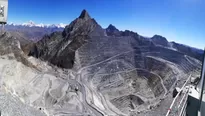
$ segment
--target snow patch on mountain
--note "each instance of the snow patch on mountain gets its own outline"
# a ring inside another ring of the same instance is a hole
[[[61,23],[57,24],[47,24],[39,23],[41,24],[36,24],[34,21],[30,20],[30,21],[20,24],[16,24],[12,22],[11,22],[6,25],[17,26],[21,26],[34,27],[50,28],[66,28],[64,27],[68,24]]]

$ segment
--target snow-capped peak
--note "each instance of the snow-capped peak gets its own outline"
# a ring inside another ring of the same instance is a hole
[[[57,25],[59,29],[60,28],[65,28],[66,24],[61,23]]]
[[[18,26],[16,25],[21,26],[35,27],[49,28],[65,28],[66,24],[61,23],[59,24],[42,24],[44,23],[37,24],[35,23],[31,20],[25,23],[19,24],[15,24],[12,22],[7,24],[9,25]]]
[[[32,27],[37,25],[32,21],[30,20],[29,22],[21,24],[23,25],[21,26],[27,26]]]
[[[34,26],[40,27],[44,27],[46,26],[42,23],[38,24],[37,24]]]

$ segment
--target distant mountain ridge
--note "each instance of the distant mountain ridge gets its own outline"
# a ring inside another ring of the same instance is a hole
[[[68,24],[61,23],[57,24],[42,24],[44,23],[36,24],[36,23],[32,21],[29,21],[21,24],[17,24],[10,22],[12,23],[5,24],[8,26],[21,26],[34,27],[50,28],[66,28],[64,27]]]
[[[20,24],[16,24],[12,23],[5,25],[5,30],[12,33],[14,35],[20,36],[20,38],[24,38],[22,39],[27,40],[32,42],[36,42],[42,39],[44,35],[48,35],[54,32],[59,31],[60,31],[60,32],[64,30],[65,24],[59,24],[55,25],[55,24],[50,25],[42,24],[35,24],[34,22],[30,21],[31,22]],[[25,41],[22,43],[25,44]]]
[[[135,32],[127,30],[123,31],[119,31],[114,25],[111,24],[105,29],[108,36],[113,36],[117,37],[122,36],[128,36],[137,37],[137,35],[140,39],[140,37],[144,39],[143,40],[151,41],[156,45],[157,45],[169,48],[174,50],[178,50],[178,51],[186,54],[191,56],[195,56],[195,58],[202,61],[203,57],[203,50],[198,48],[191,47],[187,45],[182,44],[174,42],[170,42],[164,37],[160,35],[154,35],[154,36],[150,38],[146,37],[146,38],[142,36]]]

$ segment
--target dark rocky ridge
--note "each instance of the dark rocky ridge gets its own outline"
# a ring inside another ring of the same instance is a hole
[[[114,26],[111,24],[106,28],[106,32],[108,36],[121,36],[121,32]]]
[[[166,38],[159,35],[155,35],[151,38],[152,40],[155,44],[164,46],[169,47],[170,47],[169,44],[169,43]]]
[[[49,36],[45,36],[41,41],[37,42],[29,54],[49,61],[54,64],[60,67],[67,68],[72,68],[74,63],[75,57],[75,51],[79,48],[85,43],[89,40],[90,36],[99,36],[104,35],[104,33],[103,29],[99,26],[95,20],[90,17],[86,10],[83,10],[81,14],[78,18],[73,21],[72,21],[70,25],[66,26],[61,36],[60,32],[59,34],[54,33]]]
[[[177,49],[178,51],[190,56],[191,56],[201,61],[203,60],[203,50],[198,49],[191,47],[181,44],[175,42],[171,42],[173,48]]]

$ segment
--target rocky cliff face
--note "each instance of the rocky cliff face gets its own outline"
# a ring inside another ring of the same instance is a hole
[[[74,63],[75,57],[75,51],[88,41],[93,36],[101,36],[105,35],[103,29],[99,26],[95,20],[91,18],[87,12],[88,11],[83,10],[80,16],[72,22],[71,23],[70,25],[66,26],[62,34],[60,33],[54,33],[49,36],[46,36],[34,46],[29,55],[31,55],[47,60],[57,66],[65,68],[72,68]]]
[[[37,71],[27,65],[27,67],[19,66],[21,70],[28,71],[29,73],[17,75],[20,72],[11,71],[13,75],[8,74],[6,69],[2,69],[2,74],[9,79],[3,81],[7,87],[27,103],[37,108],[41,108],[50,115],[91,115],[95,116],[108,115],[112,115],[117,116],[122,115],[126,116],[130,115],[149,116],[163,116],[170,104],[166,103],[174,86],[182,84],[190,73],[194,78],[200,74],[201,63],[200,59],[203,53],[199,50],[190,54],[190,47],[185,47],[168,42],[163,36],[156,35],[151,38],[146,38],[134,32],[127,30],[123,31],[119,31],[115,26],[111,25],[106,29],[102,29],[100,25],[88,14],[86,10],[83,10],[79,17],[72,21],[70,25],[66,26],[63,32],[55,32],[50,35],[45,35],[43,39],[34,44],[28,55],[38,58],[37,60],[31,57],[26,58],[28,62],[41,69]],[[0,47],[0,52],[9,51],[11,45]],[[149,113],[153,110],[160,109],[157,105],[165,110],[154,113]],[[7,65],[13,69],[12,64],[3,64],[2,68]],[[0,36],[0,42],[6,42],[6,39],[2,40]],[[51,66],[46,65],[44,61],[49,62]],[[20,48],[19,52],[23,53]],[[163,107],[159,105],[165,104]],[[162,99],[167,99],[163,101]]]

